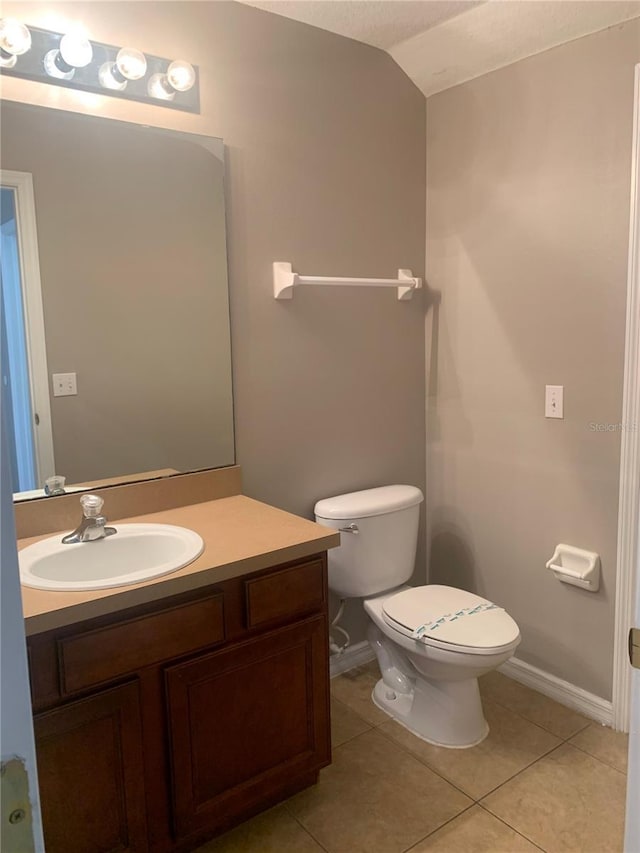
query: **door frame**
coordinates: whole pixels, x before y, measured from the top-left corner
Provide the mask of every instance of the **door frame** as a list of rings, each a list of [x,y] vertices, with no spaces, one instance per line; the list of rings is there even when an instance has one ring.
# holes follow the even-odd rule
[[[38,415],[39,423],[33,425],[33,429],[38,485],[42,488],[45,478],[55,474],[55,466],[48,371],[37,232],[33,179],[30,173],[7,170],[0,170],[0,184],[15,191],[16,224],[27,350],[29,377],[33,416]]]
[[[612,699],[615,730],[629,732],[631,688],[631,669],[628,656],[628,632],[633,622],[634,612],[637,555],[639,542],[638,523],[640,516],[640,63],[635,68],[634,107],[631,177],[630,226],[622,420],[621,443],[615,618],[613,685]]]

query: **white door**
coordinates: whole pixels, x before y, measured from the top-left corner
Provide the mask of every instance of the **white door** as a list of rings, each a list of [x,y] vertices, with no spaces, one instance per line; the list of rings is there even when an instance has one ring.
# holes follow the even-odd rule
[[[631,711],[627,792],[625,848],[626,853],[638,853],[640,849],[640,669],[634,669],[632,679],[632,691]],[[635,625],[640,628],[640,583],[637,583],[635,615]],[[640,560],[637,567],[640,568]]]
[[[44,853],[39,804],[35,754],[25,636],[19,578],[13,511],[13,504],[5,412],[0,412],[2,424],[0,471],[1,509],[0,532],[0,668],[2,675],[2,688],[0,692],[0,759],[7,770],[1,777],[3,807],[1,817],[0,848],[7,850],[31,850]],[[31,803],[31,826],[26,816],[29,812],[25,802],[28,797]],[[25,773],[15,773],[16,768],[21,768]],[[26,781],[24,787],[21,781],[26,773]]]

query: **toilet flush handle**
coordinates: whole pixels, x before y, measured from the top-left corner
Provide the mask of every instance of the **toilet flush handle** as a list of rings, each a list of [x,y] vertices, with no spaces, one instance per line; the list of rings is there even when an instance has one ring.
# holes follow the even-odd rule
[[[359,530],[357,524],[352,523],[347,526],[339,528],[339,532],[342,532],[354,534],[359,534]]]

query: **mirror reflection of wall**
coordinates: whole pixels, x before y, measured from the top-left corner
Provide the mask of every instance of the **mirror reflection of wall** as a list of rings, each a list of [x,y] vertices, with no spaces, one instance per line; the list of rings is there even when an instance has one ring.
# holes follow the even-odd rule
[[[66,476],[67,484],[94,482],[146,472],[192,470],[234,464],[229,318],[225,237],[223,144],[218,140],[7,102],[1,104],[2,169],[32,175],[37,230],[55,472]],[[57,375],[75,374],[77,393],[58,395]],[[54,471],[40,470],[38,486]],[[28,442],[23,426],[15,429]]]

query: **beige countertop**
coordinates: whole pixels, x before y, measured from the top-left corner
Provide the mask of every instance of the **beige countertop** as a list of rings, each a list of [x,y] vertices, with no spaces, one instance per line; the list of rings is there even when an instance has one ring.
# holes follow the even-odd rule
[[[177,594],[320,552],[340,545],[338,532],[241,495],[214,500],[124,519],[113,523],[142,522],[174,524],[192,529],[201,535],[205,543],[204,551],[196,560],[174,573],[138,584],[106,589],[77,592],[41,590],[22,586],[22,596],[26,633],[31,635]],[[18,550],[52,535],[18,539]],[[65,535],[66,530],[54,535]]]

